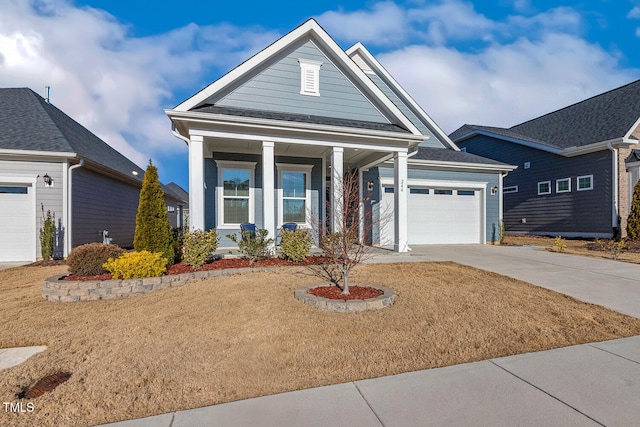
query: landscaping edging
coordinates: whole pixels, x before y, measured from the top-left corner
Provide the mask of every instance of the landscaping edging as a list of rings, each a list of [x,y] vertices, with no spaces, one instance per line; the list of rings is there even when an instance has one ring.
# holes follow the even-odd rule
[[[391,289],[385,287],[373,285],[360,285],[382,290],[383,294],[377,297],[363,300],[337,300],[320,297],[308,293],[308,290],[314,288],[322,286],[333,286],[326,284],[311,284],[296,288],[294,292],[294,297],[298,300],[317,309],[347,313],[360,312],[368,310],[381,309],[386,307],[392,305],[395,300],[395,292]]]
[[[166,288],[180,286],[195,280],[202,280],[213,277],[254,272],[261,272],[276,269],[280,267],[259,267],[255,268],[236,268],[202,271],[138,279],[74,281],[60,280],[69,274],[55,276],[45,279],[43,287],[43,299],[54,302],[71,302],[107,299],[142,294]]]

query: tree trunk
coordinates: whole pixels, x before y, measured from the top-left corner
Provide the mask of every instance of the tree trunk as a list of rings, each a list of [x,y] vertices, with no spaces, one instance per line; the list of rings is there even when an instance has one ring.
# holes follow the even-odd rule
[[[343,286],[343,290],[342,294],[345,295],[349,295],[349,269],[346,269],[346,267],[343,271],[343,281],[344,285]]]

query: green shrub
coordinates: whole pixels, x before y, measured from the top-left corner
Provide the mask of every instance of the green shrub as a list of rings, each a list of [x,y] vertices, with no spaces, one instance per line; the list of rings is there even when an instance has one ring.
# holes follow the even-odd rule
[[[259,259],[271,256],[271,248],[273,244],[273,239],[268,237],[268,230],[262,229],[257,229],[255,232],[255,237],[251,237],[251,231],[242,231],[239,238],[237,234],[227,235],[227,237],[237,244],[240,251],[249,261],[251,264]]]
[[[164,200],[164,194],[158,178],[157,168],[149,160],[149,164],[145,172],[139,199],[139,203],[136,218],[136,226],[134,236],[134,249],[138,251],[161,252],[167,261],[168,265],[174,261],[174,251],[173,240],[167,214],[167,207]]]
[[[171,229],[172,239],[173,239],[172,244],[174,252],[174,263],[179,263],[182,259],[183,252],[184,234],[188,231],[183,227],[174,227]]]
[[[312,242],[312,235],[308,229],[297,228],[296,230],[289,230],[285,229],[281,230],[280,257],[286,259],[296,262],[303,262],[309,255]]]
[[[183,252],[183,259],[186,264],[197,268],[205,264],[213,252],[215,252],[218,246],[219,239],[216,230],[212,229],[211,231],[205,232],[201,230],[197,230],[183,234],[183,244],[182,248]]]
[[[123,279],[153,277],[160,276],[166,272],[167,260],[163,257],[161,252],[153,253],[146,251],[125,253],[117,258],[110,258],[103,266],[112,274],[114,278]]]
[[[73,274],[84,276],[90,276],[103,274],[108,272],[102,265],[110,258],[117,258],[124,254],[125,250],[114,244],[91,243],[75,247],[67,258],[67,263],[69,267],[69,271]]]
[[[55,218],[52,214],[48,209],[45,216],[43,203],[41,206],[42,216],[41,219],[42,226],[40,229],[40,233],[41,253],[43,260],[48,260],[52,257],[53,253],[53,244],[55,225]]]
[[[634,240],[640,240],[640,180],[635,186],[633,196],[630,213],[627,219],[627,238]]]

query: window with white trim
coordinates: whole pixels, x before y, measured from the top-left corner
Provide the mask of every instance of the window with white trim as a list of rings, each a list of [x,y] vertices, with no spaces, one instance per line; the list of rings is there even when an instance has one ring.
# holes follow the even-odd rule
[[[585,176],[578,176],[577,179],[577,191],[593,190],[593,175],[587,175]]]
[[[564,179],[560,179],[556,180],[556,193],[560,193],[569,192],[571,191],[571,180],[570,178],[566,178]]]
[[[519,189],[517,185],[513,186],[510,186],[504,187],[503,192],[503,194],[513,193],[517,193],[519,190]]]
[[[546,181],[542,182],[538,182],[538,195],[544,195],[551,194],[551,181]]]
[[[215,160],[218,167],[217,206],[217,210],[218,226],[233,226],[238,227],[243,223],[254,223],[254,188],[255,162],[244,162]]]
[[[311,208],[311,172],[314,165],[276,164],[278,171],[278,177],[279,181],[278,190],[278,218],[279,224],[288,223],[294,223],[309,227],[308,218]]]
[[[304,59],[298,59],[301,71],[301,87],[300,94],[305,95],[320,96],[319,85],[319,73],[322,62]]]

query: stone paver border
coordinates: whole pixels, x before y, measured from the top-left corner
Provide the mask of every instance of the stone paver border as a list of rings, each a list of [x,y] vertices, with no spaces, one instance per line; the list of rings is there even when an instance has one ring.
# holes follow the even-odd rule
[[[317,309],[347,313],[360,312],[368,310],[381,309],[386,307],[392,305],[395,300],[395,293],[392,289],[380,286],[367,284],[366,285],[358,284],[351,284],[354,285],[364,286],[382,290],[383,294],[377,297],[363,300],[334,300],[316,296],[308,293],[308,290],[314,288],[322,286],[333,286],[328,284],[311,284],[296,288],[294,292],[294,297],[298,300]]]
[[[255,272],[261,272],[281,268],[275,265],[275,267],[237,268],[224,269],[203,271],[156,277],[137,279],[107,280],[101,281],[74,281],[60,280],[69,274],[58,275],[45,279],[43,287],[43,299],[54,302],[75,302],[107,299],[142,294],[166,288],[180,286],[195,280],[203,280],[213,277]]]

